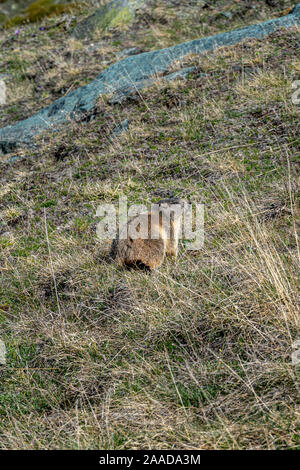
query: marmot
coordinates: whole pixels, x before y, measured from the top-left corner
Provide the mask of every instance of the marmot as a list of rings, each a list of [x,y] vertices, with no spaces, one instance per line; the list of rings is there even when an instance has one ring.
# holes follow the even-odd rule
[[[119,266],[124,266],[144,268],[151,270],[159,267],[162,265],[165,255],[176,257],[178,250],[178,239],[181,228],[182,213],[185,201],[178,198],[161,199],[150,211],[142,213],[130,219],[125,226],[121,228],[119,235],[112,243],[110,254],[116,261]]]

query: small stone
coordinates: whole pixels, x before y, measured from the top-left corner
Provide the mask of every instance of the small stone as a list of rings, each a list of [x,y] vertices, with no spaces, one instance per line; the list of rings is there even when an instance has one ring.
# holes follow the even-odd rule
[[[232,19],[233,15],[232,12],[228,11],[222,11],[220,14],[225,17],[229,19]]]
[[[116,57],[118,58],[122,58],[128,56],[134,55],[139,53],[141,52],[140,49],[136,47],[131,47],[133,48],[126,48],[119,52],[115,53]]]
[[[144,0],[113,0],[107,4],[103,5],[93,13],[93,14],[79,22],[75,27],[71,33],[74,36],[78,39],[82,39],[91,36],[94,31],[99,30],[105,30],[111,27],[115,27],[130,23],[135,16],[135,12],[140,6],[144,4]]]

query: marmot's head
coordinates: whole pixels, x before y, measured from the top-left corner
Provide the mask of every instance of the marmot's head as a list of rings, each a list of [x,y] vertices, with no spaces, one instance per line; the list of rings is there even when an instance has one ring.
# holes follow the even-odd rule
[[[172,219],[176,219],[181,218],[184,212],[187,211],[191,210],[191,204],[185,200],[178,197],[170,197],[172,198],[168,198],[162,199],[156,203],[158,210],[162,210],[162,211],[167,213],[171,212]],[[173,209],[175,209],[175,211],[173,214]]]

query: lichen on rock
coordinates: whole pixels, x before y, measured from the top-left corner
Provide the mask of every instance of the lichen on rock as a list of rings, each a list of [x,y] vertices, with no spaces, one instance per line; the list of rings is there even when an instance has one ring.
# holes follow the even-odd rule
[[[129,24],[133,20],[136,11],[144,2],[144,0],[113,0],[96,10],[93,14],[83,20],[76,25],[72,33],[78,40],[92,35],[95,30],[104,30],[111,27],[123,27]]]
[[[25,120],[17,122],[0,129],[0,154],[10,153],[17,145],[33,145],[33,137],[46,130],[54,132],[62,124],[78,118],[82,114],[89,112],[95,107],[96,100],[103,94],[112,94],[115,103],[122,102],[122,99],[132,92],[149,86],[158,75],[167,72],[174,61],[180,61],[189,54],[201,55],[208,51],[212,51],[219,47],[235,45],[245,40],[255,38],[261,39],[282,28],[288,28],[300,25],[300,2],[288,15],[245,27],[175,45],[167,48],[129,56],[111,65],[105,69],[93,80],[86,85],[73,90]],[[190,69],[186,68],[182,70],[164,77],[165,80],[171,80],[189,73]]]
[[[32,2],[18,14],[10,18],[4,23],[4,27],[7,28],[17,25],[25,23],[29,23],[38,21],[45,17],[49,17],[55,15],[59,15],[63,13],[70,13],[76,9],[81,5],[77,2],[56,0],[37,0]]]

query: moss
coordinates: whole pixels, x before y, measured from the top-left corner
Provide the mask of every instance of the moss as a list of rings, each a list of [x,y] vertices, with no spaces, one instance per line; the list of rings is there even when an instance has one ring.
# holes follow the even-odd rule
[[[18,15],[10,19],[4,23],[4,28],[9,28],[13,26],[21,24],[25,22],[26,22],[24,16],[23,16]]]
[[[102,15],[96,17],[95,23],[97,24],[97,28],[104,30],[110,27],[114,27],[123,26],[129,23],[133,16],[130,12],[129,7],[125,7],[120,10],[116,8],[110,8]]]
[[[80,6],[80,3],[70,3],[66,4],[62,3],[56,3],[55,0],[37,0],[29,5],[24,11],[22,15],[18,15],[8,20],[4,25],[5,28],[7,28],[25,23],[31,22],[35,22],[42,19],[42,18],[69,12]]]
[[[119,18],[121,18],[126,16],[127,15],[123,15],[123,10],[127,10],[128,12],[126,22],[128,22],[130,18],[128,8],[125,8],[120,11],[119,12],[117,8],[112,8],[107,10],[103,15],[99,16],[97,14],[95,21],[96,26],[97,24],[97,28],[104,30],[110,27],[114,26],[114,27],[119,25]],[[124,22],[124,18],[123,19],[123,24]],[[129,19],[128,17],[129,14]]]
[[[111,27],[123,26],[129,23],[132,18],[132,15],[131,15],[128,7],[124,7],[122,10],[117,13],[111,21],[110,24]]]
[[[123,2],[119,0],[115,0],[114,2],[110,2],[97,9],[94,13],[77,24],[73,32],[74,36],[81,39],[90,35],[97,30],[103,31],[111,27],[123,27],[129,24],[135,18],[135,12],[139,5],[143,4],[145,0],[134,0]]]

